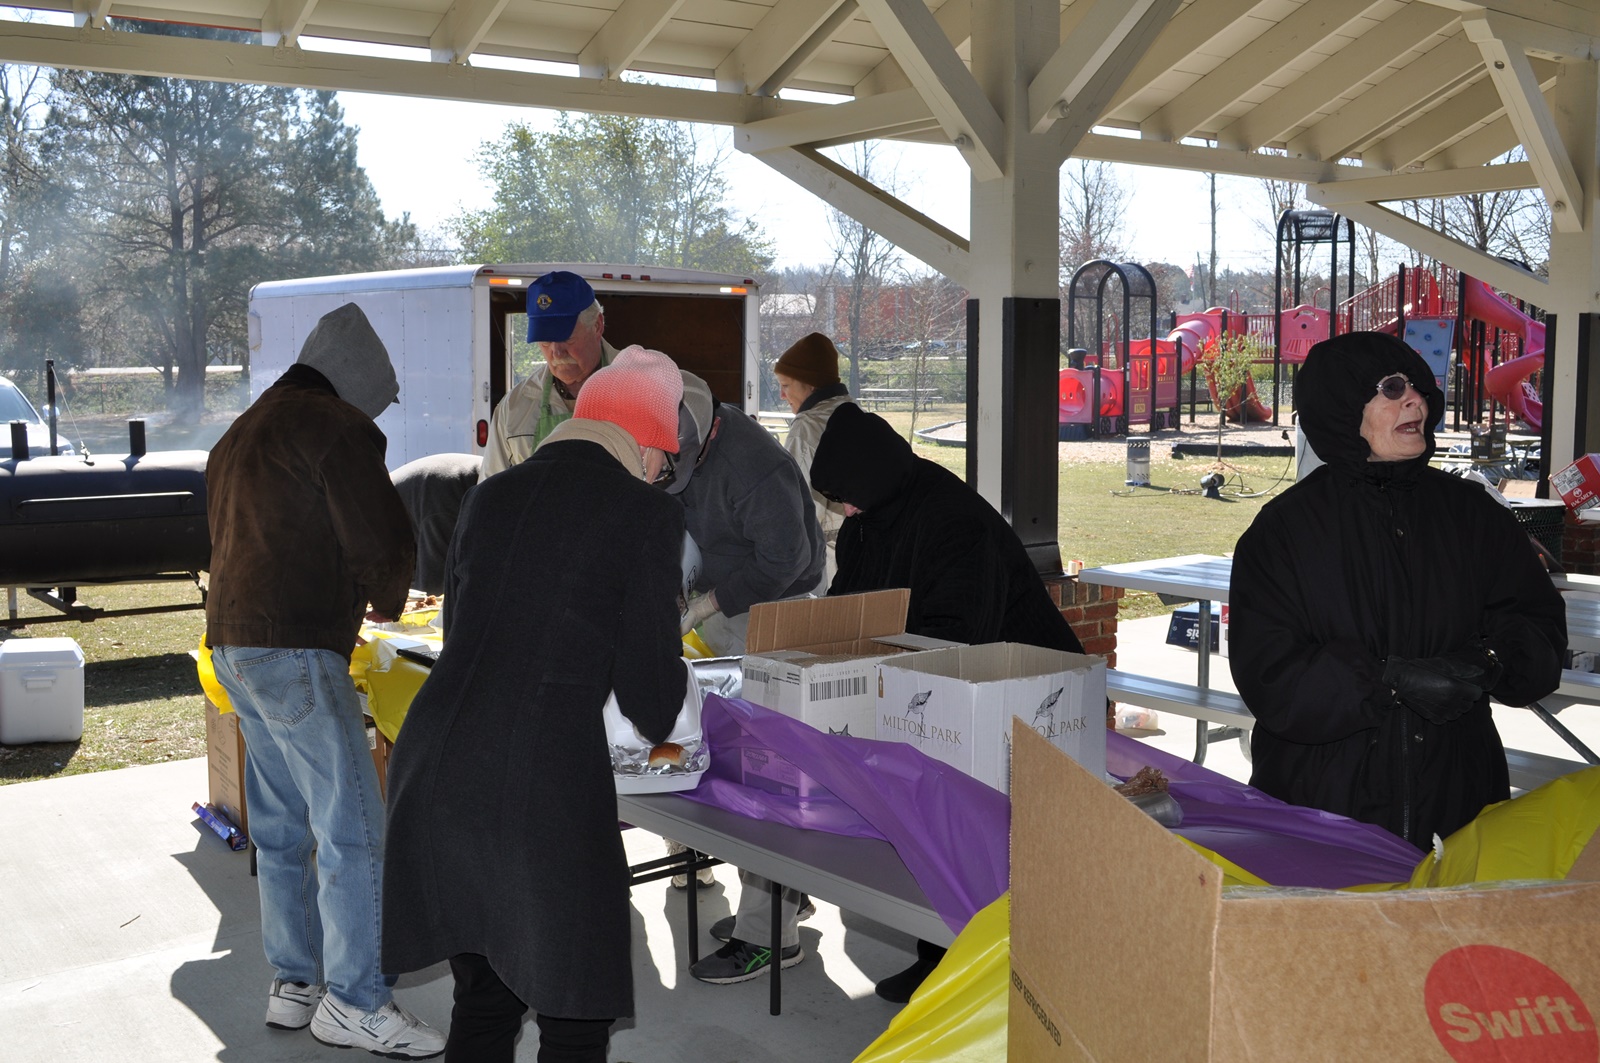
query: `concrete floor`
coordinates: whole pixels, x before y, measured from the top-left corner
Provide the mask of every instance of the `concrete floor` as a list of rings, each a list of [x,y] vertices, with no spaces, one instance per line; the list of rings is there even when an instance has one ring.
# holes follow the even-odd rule
[[[179,1063],[213,1059],[237,1063],[357,1059],[300,1034],[269,1030],[261,1020],[271,973],[261,954],[258,901],[246,854],[231,852],[193,817],[189,806],[206,795],[206,763],[187,761],[0,787],[0,1030],[5,1030],[2,1059],[19,1063]],[[785,973],[784,1015],[768,1016],[766,978],[735,986],[709,986],[687,978],[681,895],[657,881],[634,890],[634,958],[638,1017],[615,1030],[611,1059],[646,1063],[762,1063],[851,1060],[881,1032],[898,1009],[873,996],[871,983],[909,963],[913,943],[905,936],[822,903],[800,933],[809,958]],[[1194,653],[1165,645],[1166,617],[1123,623],[1121,667],[1193,681]],[[402,978],[396,997],[416,1014],[443,1027],[449,1018],[450,976],[443,966]],[[1559,741],[1527,713],[1506,709],[1501,729],[1511,745],[1567,756]],[[734,870],[720,866],[717,886],[699,895],[701,926],[731,912],[739,888]],[[1185,757],[1193,753],[1193,721],[1168,717],[1156,744]],[[1238,778],[1249,773],[1237,741],[1215,745],[1207,765]],[[1600,709],[1570,709],[1562,718],[1591,744],[1600,744]],[[661,854],[661,840],[638,830],[627,832],[631,860]],[[534,1061],[538,1038],[524,1033],[517,1059]],[[1225,661],[1216,661],[1214,682],[1229,685]]]

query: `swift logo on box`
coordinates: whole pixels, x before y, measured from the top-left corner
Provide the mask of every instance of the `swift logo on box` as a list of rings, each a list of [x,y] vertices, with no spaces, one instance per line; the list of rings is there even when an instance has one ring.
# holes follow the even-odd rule
[[[1425,984],[1425,1004],[1435,1035],[1456,1063],[1592,1063],[1600,1056],[1600,1036],[1590,1010],[1569,983],[1548,966],[1516,950],[1493,945],[1469,945],[1449,951],[1432,966]]]

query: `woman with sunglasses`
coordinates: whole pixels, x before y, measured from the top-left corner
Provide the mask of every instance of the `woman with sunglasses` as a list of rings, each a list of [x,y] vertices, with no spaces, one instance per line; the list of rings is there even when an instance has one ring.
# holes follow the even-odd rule
[[[1257,722],[1251,738],[1252,785],[1278,798],[1376,824],[1424,849],[1473,819],[1485,805],[1509,797],[1507,765],[1488,702],[1523,705],[1556,689],[1566,643],[1564,605],[1512,515],[1476,485],[1429,467],[1445,399],[1425,361],[1402,341],[1385,334],[1360,331],[1314,345],[1295,383],[1300,425],[1322,465],[1263,508],[1236,546],[1230,591],[1231,671]]]
[[[383,969],[398,974],[449,959],[456,987],[445,1061],[510,1062],[526,1010],[537,1014],[540,1063],[604,1063],[611,1022],[633,1014],[628,879],[602,709],[612,689],[622,711],[652,743],[667,739],[687,689],[677,622],[684,523],[682,505],[650,482],[662,479],[678,444],[679,370],[666,355],[631,346],[585,381],[572,418],[556,426],[529,459],[481,482],[468,494],[445,562],[444,648],[409,710],[390,761],[383,911]]]

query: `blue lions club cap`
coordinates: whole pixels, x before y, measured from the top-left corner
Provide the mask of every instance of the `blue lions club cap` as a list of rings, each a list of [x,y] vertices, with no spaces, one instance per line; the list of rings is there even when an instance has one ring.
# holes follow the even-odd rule
[[[572,335],[578,316],[595,301],[595,294],[590,284],[577,274],[567,271],[553,271],[537,278],[529,287],[527,300],[528,342],[564,342]]]

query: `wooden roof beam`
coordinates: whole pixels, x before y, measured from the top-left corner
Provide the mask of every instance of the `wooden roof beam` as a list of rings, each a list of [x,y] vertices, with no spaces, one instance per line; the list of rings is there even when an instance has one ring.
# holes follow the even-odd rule
[[[1308,185],[1305,192],[1311,200],[1352,220],[1488,283],[1493,287],[1539,306],[1549,306],[1551,294],[1548,281],[1382,206],[1369,202],[1341,202],[1339,187]]]
[[[1179,140],[1191,135],[1198,135],[1216,115],[1319,44],[1337,33],[1372,7],[1372,0],[1317,0],[1302,7],[1276,23],[1139,124],[1143,135],[1161,140]]]
[[[622,73],[634,63],[640,54],[682,6],[685,0],[624,0],[578,54],[579,76],[599,79],[619,80]],[[502,5],[506,0],[493,0]]]
[[[1290,154],[1325,159],[1345,158],[1410,115],[1427,109],[1430,104],[1456,91],[1482,73],[1482,59],[1477,47],[1459,34],[1425,54],[1291,140],[1286,147]]]
[[[1422,4],[1413,4],[1373,28],[1277,93],[1219,130],[1216,136],[1218,146],[1249,151],[1279,141],[1307,120],[1431,38],[1454,28],[1458,21],[1454,14]]]
[[[857,0],[779,0],[716,68],[715,78],[719,91],[744,92],[753,91],[761,95],[775,95],[785,82],[829,40],[832,34],[858,10]]]
[[[1363,160],[1390,170],[1399,170],[1422,164],[1464,135],[1505,114],[1505,108],[1496,87],[1490,79],[1484,78],[1385,138],[1370,145],[1363,152]],[[1553,86],[1561,64],[1535,60],[1535,71],[1545,91]]]
[[[780,148],[756,153],[754,157],[949,278],[964,287],[970,287],[970,246],[968,240],[908,206],[902,201],[838,163],[808,148]]]
[[[861,0],[861,7],[913,85],[919,91],[953,144],[960,150],[978,179],[989,180],[1002,176],[1005,154],[1003,121],[922,0]]]
[[[1041,133],[1062,119],[1074,118],[1070,125],[1080,127],[1078,136],[1089,129],[1179,7],[1181,0],[1084,0],[1091,5],[1030,84],[1028,105],[1031,131]]]
[[[1564,233],[1578,233],[1587,227],[1588,200],[1551,109],[1544,98],[1539,76],[1522,43],[1503,35],[1508,30],[1519,28],[1493,15],[1463,17],[1465,34],[1479,46],[1490,76],[1533,167],[1550,207],[1553,228]]]
[[[1263,0],[1195,0],[1171,19],[1113,96],[1105,109],[1107,114],[1115,111],[1135,95],[1258,6]]]

